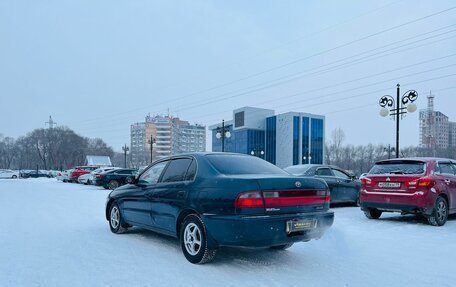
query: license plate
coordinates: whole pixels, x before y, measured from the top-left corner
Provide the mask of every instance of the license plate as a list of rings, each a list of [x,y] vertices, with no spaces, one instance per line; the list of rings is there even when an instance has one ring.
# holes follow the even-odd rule
[[[401,184],[400,182],[380,182],[379,184],[378,182],[378,187],[381,188],[398,188],[402,185]]]
[[[306,219],[302,220],[293,220],[287,221],[286,225],[286,229],[287,233],[289,233],[306,230],[313,229],[316,227],[317,221],[314,219]]]

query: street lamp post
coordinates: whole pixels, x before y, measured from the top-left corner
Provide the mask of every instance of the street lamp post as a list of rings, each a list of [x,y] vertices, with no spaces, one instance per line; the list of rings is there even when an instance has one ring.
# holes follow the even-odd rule
[[[223,153],[225,150],[225,138],[230,138],[231,136],[231,134],[228,129],[225,128],[224,120],[222,120],[222,125],[221,129],[219,126],[217,129],[216,137],[217,139],[221,139],[221,145],[222,143],[221,150]]]
[[[408,112],[412,113],[416,111],[418,107],[414,103],[418,97],[417,91],[413,90],[409,90],[403,94],[402,98],[400,100],[400,86],[398,83],[397,86],[396,101],[390,95],[386,95],[380,98],[379,104],[381,107],[380,114],[382,117],[391,116],[395,116],[396,124],[396,158],[399,158],[399,140],[400,132],[399,134],[400,126],[400,121]],[[396,103],[396,109],[394,107]]]
[[[148,141],[148,142],[150,145],[150,163],[154,162],[153,161],[153,148],[156,143],[156,139],[151,135],[151,137]]]
[[[125,144],[122,148],[122,149],[124,152],[124,168],[128,167],[127,166],[127,152],[129,151],[129,147]]]
[[[258,147],[257,147],[253,149],[252,150],[250,153],[252,156],[256,156],[262,158],[263,158],[264,154],[264,150],[263,150]]]

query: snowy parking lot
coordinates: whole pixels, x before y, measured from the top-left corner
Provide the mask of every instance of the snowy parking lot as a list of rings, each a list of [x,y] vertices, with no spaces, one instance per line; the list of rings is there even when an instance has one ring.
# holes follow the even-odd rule
[[[450,286],[456,286],[456,274],[453,263],[456,257],[456,217],[452,215],[444,227],[430,227],[425,220],[415,216],[402,216],[398,214],[384,214],[380,220],[368,220],[357,207],[342,207],[334,208],[336,216],[334,226],[319,240],[296,244],[287,251],[238,249],[230,248],[221,249],[213,263],[202,265],[193,265],[186,260],[176,239],[135,228],[122,236],[111,233],[104,215],[105,201],[108,191],[97,187],[63,183],[53,179],[21,179],[17,180],[0,180],[0,286],[232,286]]]

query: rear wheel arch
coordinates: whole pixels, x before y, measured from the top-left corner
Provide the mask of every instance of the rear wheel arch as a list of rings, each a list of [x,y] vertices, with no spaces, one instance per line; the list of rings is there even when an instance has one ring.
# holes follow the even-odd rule
[[[105,212],[106,218],[109,222],[110,219],[109,214],[112,204],[116,201],[115,200],[114,198],[110,198],[106,205],[106,209]]]
[[[176,221],[176,235],[178,239],[180,236],[180,232],[181,226],[184,220],[188,215],[192,214],[199,215],[197,211],[193,209],[188,209],[185,209],[180,212],[178,217]]]
[[[446,193],[441,193],[440,192],[439,197],[441,197],[445,199],[448,206],[449,208],[450,206],[449,198]]]

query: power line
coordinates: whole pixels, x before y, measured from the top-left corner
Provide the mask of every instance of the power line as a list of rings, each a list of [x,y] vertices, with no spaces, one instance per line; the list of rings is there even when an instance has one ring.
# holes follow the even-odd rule
[[[426,19],[445,13],[452,10],[456,8],[456,5],[447,9],[442,10],[416,19],[388,28],[348,42],[332,48],[324,50],[320,52],[285,63],[260,72],[255,73],[245,77],[223,84],[212,87],[207,89],[192,93],[184,97],[180,98],[181,99],[201,93],[210,91],[245,80],[280,69],[312,58],[328,53],[341,48],[346,47],[351,45],[382,34]]]
[[[207,100],[201,101],[197,103],[193,103],[182,108],[176,110],[177,112],[206,105],[224,100],[231,99],[245,95],[263,90],[269,88],[275,87],[284,83],[286,81],[267,85],[262,87],[226,97],[222,96],[231,94],[233,92],[225,93],[218,97]],[[310,76],[320,75],[324,73],[329,72],[343,68],[345,66],[349,66],[349,64],[357,64],[364,63],[369,61],[374,60],[387,56],[414,49],[452,38],[456,36],[452,36],[435,41],[426,43],[387,54],[370,59],[362,61],[358,59],[333,67],[323,70],[318,71],[300,76],[299,78]],[[446,26],[429,32],[412,37],[406,39],[411,39],[456,25],[456,23],[452,25]],[[420,40],[420,41],[429,39],[434,37],[443,35],[452,32],[456,31],[456,29],[447,32],[436,35]],[[397,46],[393,48],[380,52],[382,53],[394,50],[398,48]],[[311,71],[323,66],[329,65],[327,64],[320,66],[306,71]],[[281,100],[280,99],[275,99],[266,102]],[[351,56],[346,58],[352,58],[358,55]],[[315,89],[318,90],[324,89],[329,87]],[[116,118],[120,119],[123,117],[119,117],[116,114]],[[367,51],[368,52],[374,50],[378,50],[378,48]],[[390,46],[392,44],[389,44],[382,47]],[[364,54],[367,52],[363,52],[359,54]],[[341,84],[330,86],[331,87],[336,86]],[[245,89],[240,89],[238,91],[242,91]],[[403,41],[398,41],[394,43],[402,42]],[[86,124],[91,125],[91,122]],[[338,60],[334,62],[341,62]],[[416,41],[412,43],[420,42]],[[302,72],[296,74],[302,74]],[[405,46],[403,45],[399,47]],[[278,78],[280,79],[284,77]]]
[[[278,70],[283,68],[306,60],[312,58],[325,54],[338,49],[352,45],[359,42],[391,31],[426,19],[445,13],[452,10],[456,8],[455,6],[449,8],[406,22],[368,35],[345,43],[340,45],[305,57],[299,58],[290,62],[273,67],[266,70],[255,73],[242,78],[218,85],[212,87],[188,94],[188,95],[164,102],[167,103],[180,100],[185,99],[192,96],[224,87],[229,85],[265,74],[275,70]],[[143,109],[143,107],[129,111],[130,112],[137,111]],[[104,117],[100,117],[92,120],[100,119]],[[155,105],[162,105],[163,103],[159,103]]]
[[[276,108],[291,105],[296,109],[302,109],[306,108],[313,107],[325,104],[364,96],[372,94],[376,94],[382,92],[389,91],[389,88],[380,89],[351,96],[346,96],[341,98],[331,99],[331,101],[326,101],[313,104],[312,105],[306,104],[306,106],[296,107],[295,104],[305,101],[310,101],[323,98],[345,93],[350,92],[354,90],[392,81],[403,78],[425,73],[454,66],[456,66],[456,64],[452,64],[446,66],[410,74],[401,76],[386,80],[381,81],[360,87],[357,87],[327,94],[321,96],[317,96],[284,105],[273,107]],[[405,83],[402,85],[411,85],[431,81],[450,77],[456,75],[456,74],[448,74],[450,75],[445,75],[422,80],[415,82]],[[196,118],[197,119],[207,118],[208,116],[221,114],[223,112],[218,112],[216,113],[202,115]],[[113,131],[117,131],[124,130],[124,128],[118,128],[120,129],[104,130],[102,132]],[[99,129],[82,129],[87,132],[91,132],[101,130]],[[226,110],[225,113],[232,110]],[[129,124],[125,126],[129,126]]]

